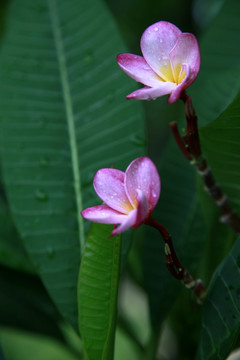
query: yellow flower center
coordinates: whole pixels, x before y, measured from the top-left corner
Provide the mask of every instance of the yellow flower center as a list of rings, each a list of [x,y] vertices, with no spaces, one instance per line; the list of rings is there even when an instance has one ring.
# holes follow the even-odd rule
[[[160,79],[164,81],[167,81],[175,83],[177,85],[179,85],[183,80],[186,76],[186,74],[185,70],[182,70],[182,64],[177,64],[172,68],[171,64],[170,63],[166,65],[161,67],[160,71],[162,75],[161,77],[160,75]]]

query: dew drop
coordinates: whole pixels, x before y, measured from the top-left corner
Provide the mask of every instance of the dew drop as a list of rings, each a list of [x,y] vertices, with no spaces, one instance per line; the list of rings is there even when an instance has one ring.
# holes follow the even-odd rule
[[[49,162],[49,158],[46,156],[45,156],[41,158],[40,161],[40,166],[42,167],[46,167],[47,166]]]
[[[153,190],[152,189],[152,194],[153,198],[156,198],[157,196],[156,192]]]
[[[46,201],[48,200],[48,196],[46,192],[42,189],[36,189],[35,194],[35,198],[39,201]]]
[[[136,134],[132,134],[130,137],[130,140],[134,145],[143,147],[143,145],[144,147],[146,143],[144,138]]]
[[[158,27],[154,27],[154,31],[158,32],[156,31],[158,31]]]
[[[47,255],[49,259],[52,259],[55,255],[55,251],[52,247],[48,247],[47,250]]]
[[[93,52],[91,50],[87,50],[89,51],[86,51],[84,55],[83,60],[86,65],[91,64],[93,62],[94,58]]]

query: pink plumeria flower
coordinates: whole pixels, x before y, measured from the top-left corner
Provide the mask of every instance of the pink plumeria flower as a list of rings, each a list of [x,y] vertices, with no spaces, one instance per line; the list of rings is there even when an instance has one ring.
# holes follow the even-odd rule
[[[122,70],[132,78],[146,86],[128,95],[126,99],[151,100],[164,95],[169,94],[168,103],[173,103],[181,97],[181,92],[194,82],[197,76],[200,68],[200,54],[198,42],[194,35],[189,33],[183,33],[174,25],[168,22],[161,21],[152,25],[146,29],[142,36],[140,46],[144,57],[127,53],[121,54],[117,56],[118,63]]]
[[[90,221],[99,223],[119,225],[118,227],[115,226],[111,236],[122,233],[132,227],[136,228],[146,220],[157,204],[160,194],[160,178],[157,169],[151,160],[146,157],[141,157],[134,160],[128,167],[125,173],[119,170],[110,168],[106,168],[98,170],[94,178],[93,185],[97,194],[105,204],[88,208],[82,211],[81,214],[84,218]]]

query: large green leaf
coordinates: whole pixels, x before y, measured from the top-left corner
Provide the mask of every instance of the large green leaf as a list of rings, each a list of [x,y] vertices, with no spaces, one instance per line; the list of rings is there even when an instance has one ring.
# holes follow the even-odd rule
[[[48,295],[40,280],[35,276],[0,266],[0,322],[1,326],[6,326],[42,334],[57,338],[63,341],[63,337],[59,328],[58,323],[61,318],[57,312],[55,307]]]
[[[41,336],[25,332],[22,332],[6,328],[0,328],[0,343],[3,349],[4,354],[8,360],[33,360],[31,359],[40,360],[44,359],[47,360],[80,360],[81,358],[69,350],[69,349],[59,342],[45,336]]]
[[[84,242],[84,225],[80,215],[81,209],[96,203],[97,199],[92,187],[92,178],[98,168],[114,166],[123,170],[132,159],[143,153],[141,137],[143,128],[140,104],[136,102],[127,102],[124,95],[131,91],[131,82],[117,67],[115,58],[117,53],[125,50],[115,25],[112,20],[110,14],[100,0],[92,0],[88,2],[76,0],[63,1],[53,0],[13,0],[9,14],[9,21],[0,61],[0,112],[3,173],[10,205],[16,225],[34,264],[49,292],[63,315],[77,328],[77,281],[80,259],[80,248]]]
[[[194,19],[199,26],[203,28],[207,26],[217,14],[226,0],[195,0],[193,4],[193,13]]]
[[[238,280],[240,275],[240,242],[238,238],[238,242],[235,245],[230,253],[217,269],[212,279],[204,306],[202,331],[199,349],[199,359],[206,360],[224,360],[230,352],[235,341],[240,332],[240,296],[239,298],[240,288]]]
[[[6,204],[0,196],[0,225],[1,223],[0,230],[0,264],[9,266],[16,269],[33,272],[33,268],[31,264],[24,248],[12,221],[10,212]]]
[[[200,124],[204,125],[216,119],[231,102],[234,98],[239,90],[240,78],[240,63],[239,40],[240,24],[239,20],[240,4],[239,0],[226,0],[217,16],[204,32],[200,39],[201,61],[201,68],[196,82],[189,88],[189,92],[193,97],[193,102],[196,109]]]
[[[84,350],[88,360],[113,360],[116,320],[118,285],[120,268],[121,250],[120,236],[110,237],[112,226],[106,225],[92,224],[89,233],[83,255],[80,269],[78,290],[79,304],[79,327],[83,342]]]
[[[217,181],[221,186],[223,190],[227,195],[236,210],[240,209],[240,145],[240,93],[229,107],[213,122],[200,130],[201,141],[203,152],[212,168]]]

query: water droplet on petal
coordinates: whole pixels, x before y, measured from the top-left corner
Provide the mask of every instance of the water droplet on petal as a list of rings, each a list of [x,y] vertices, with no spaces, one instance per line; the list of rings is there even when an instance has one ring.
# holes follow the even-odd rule
[[[157,196],[156,192],[154,191],[156,190],[152,190],[152,194],[153,198],[156,198]]]
[[[154,27],[154,31],[158,32],[156,31],[158,31],[158,27]]]

